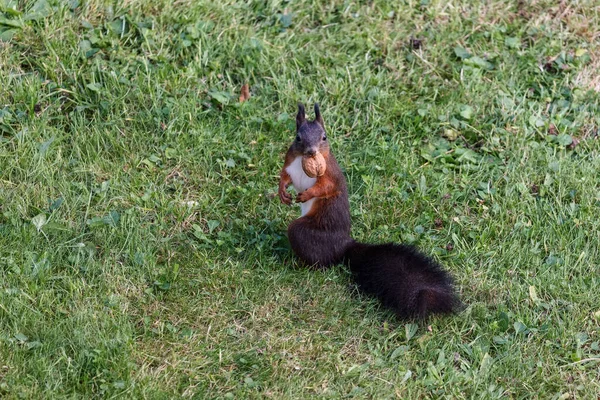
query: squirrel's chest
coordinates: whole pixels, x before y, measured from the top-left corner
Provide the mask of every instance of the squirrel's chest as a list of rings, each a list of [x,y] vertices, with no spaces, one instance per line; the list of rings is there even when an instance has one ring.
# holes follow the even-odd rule
[[[286,169],[286,171],[292,179],[292,183],[297,192],[300,193],[312,187],[316,182],[317,178],[312,178],[306,175],[302,168],[302,157],[298,155],[293,161]],[[315,200],[314,198],[306,202],[300,204],[301,208],[301,216],[306,215],[310,210]]]
[[[309,177],[305,174],[302,168],[302,157],[298,155],[286,169],[286,171],[292,179],[292,183],[294,187],[299,193],[304,191],[308,189],[314,185],[317,179]]]

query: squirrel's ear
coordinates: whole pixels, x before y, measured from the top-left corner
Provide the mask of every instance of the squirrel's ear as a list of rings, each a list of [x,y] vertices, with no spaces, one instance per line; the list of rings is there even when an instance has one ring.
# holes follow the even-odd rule
[[[315,121],[322,127],[324,127],[324,122],[322,117],[320,113],[319,105],[316,102],[314,105],[315,119]]]
[[[296,126],[298,130],[306,121],[305,110],[305,109],[304,105],[302,103],[298,103],[298,112],[296,118]]]

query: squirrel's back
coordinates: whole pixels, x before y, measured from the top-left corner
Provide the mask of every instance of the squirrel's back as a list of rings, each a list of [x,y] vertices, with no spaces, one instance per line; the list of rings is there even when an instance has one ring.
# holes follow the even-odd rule
[[[313,198],[301,204],[301,217],[293,221],[288,228],[288,238],[292,248],[298,257],[310,265],[315,265],[323,267],[342,262],[347,248],[353,241],[350,235],[351,224],[346,182],[342,172],[334,156],[330,153],[326,158],[327,166],[324,176],[318,178],[329,182],[337,188],[337,193],[327,198]],[[294,171],[291,171],[292,182],[297,191],[303,191],[302,184],[307,183],[307,177],[302,170],[294,177]],[[309,189],[312,185],[304,189]]]

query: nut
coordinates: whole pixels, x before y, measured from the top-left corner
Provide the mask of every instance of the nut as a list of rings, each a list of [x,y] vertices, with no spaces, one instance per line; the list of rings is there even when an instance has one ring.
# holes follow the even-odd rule
[[[326,168],[326,161],[321,153],[317,153],[313,156],[303,156],[302,163],[302,167],[306,175],[312,178],[318,177],[322,176],[325,172]]]

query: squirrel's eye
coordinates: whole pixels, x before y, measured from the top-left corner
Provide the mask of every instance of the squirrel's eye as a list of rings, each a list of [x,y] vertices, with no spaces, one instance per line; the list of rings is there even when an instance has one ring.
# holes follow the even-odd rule
[[[296,136],[296,141],[300,142],[300,140],[301,140],[299,135]]]
[[[323,140],[322,138],[323,141],[327,140],[326,136],[323,136]]]

